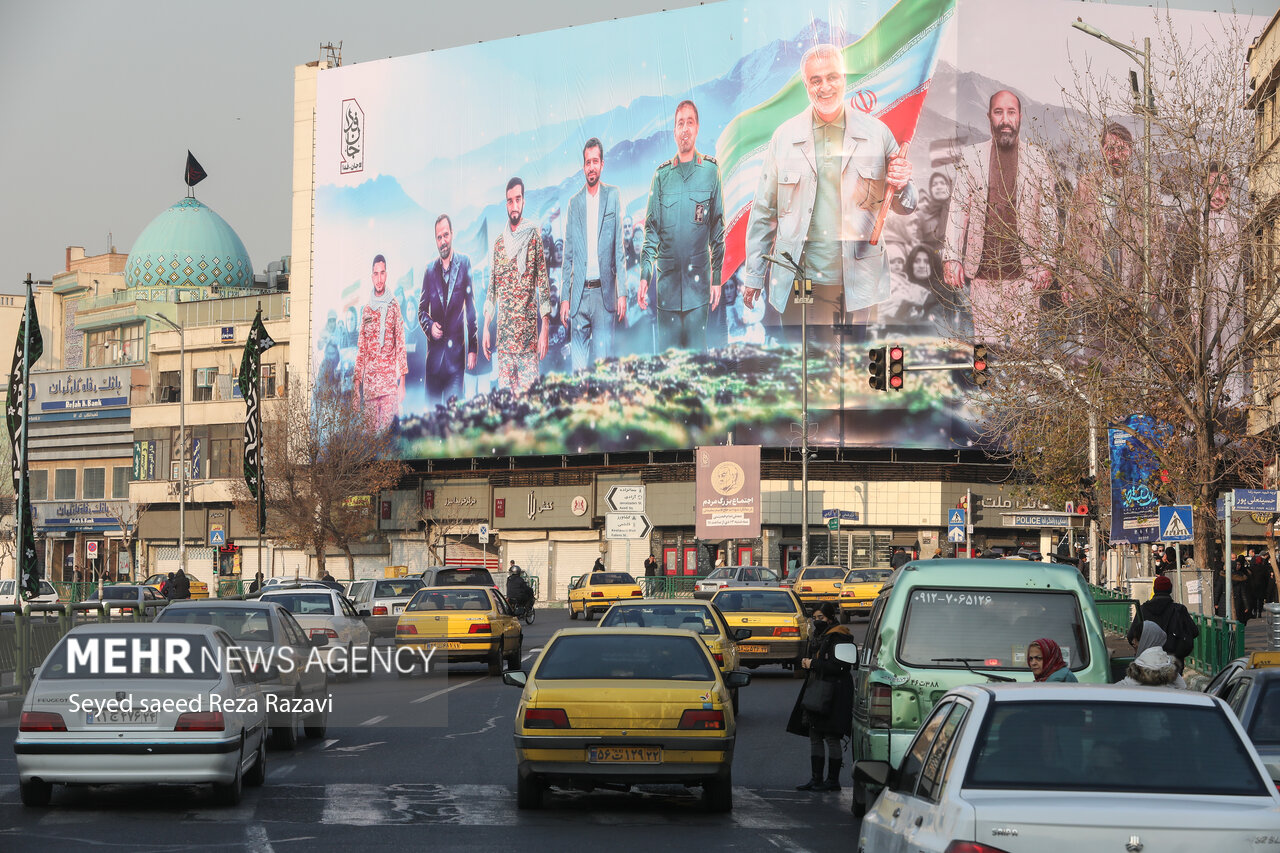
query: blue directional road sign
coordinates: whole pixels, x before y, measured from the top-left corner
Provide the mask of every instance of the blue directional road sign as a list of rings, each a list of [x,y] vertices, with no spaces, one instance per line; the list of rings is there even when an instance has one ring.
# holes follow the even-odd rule
[[[948,510],[948,541],[954,543],[964,542],[965,538],[966,510],[961,508],[953,508]]]
[[[1160,541],[1172,543],[1193,541],[1193,518],[1192,507],[1187,504],[1177,506],[1160,506],[1158,522],[1159,536]]]

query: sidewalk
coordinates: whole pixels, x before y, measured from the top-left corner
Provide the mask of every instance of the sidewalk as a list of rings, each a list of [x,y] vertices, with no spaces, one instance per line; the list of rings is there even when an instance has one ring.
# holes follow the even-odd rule
[[[1267,622],[1265,618],[1250,619],[1244,629],[1245,654],[1260,651],[1269,651]],[[1124,636],[1107,630],[1105,639],[1112,658],[1132,657],[1134,651]],[[1192,689],[1202,689],[1212,678],[1215,673],[1203,673],[1188,667],[1184,677]]]

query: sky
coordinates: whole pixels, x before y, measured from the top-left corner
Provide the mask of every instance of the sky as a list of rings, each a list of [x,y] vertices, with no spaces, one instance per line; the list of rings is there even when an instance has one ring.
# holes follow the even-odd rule
[[[321,44],[341,42],[344,65],[699,4],[690,0],[478,0],[367,0],[360,4],[330,0],[222,0],[214,4],[177,0],[47,0],[37,3],[0,1],[0,29],[7,37],[0,64],[0,114],[11,116],[0,188],[0,292],[20,292],[27,273],[44,280],[63,270],[67,245],[83,246],[87,253],[128,252],[140,232],[157,215],[186,194],[181,175],[189,148],[209,174],[195,194],[237,229],[258,272],[290,251],[293,67],[321,57]],[[1235,0],[1236,12],[1271,16],[1276,0]],[[1227,0],[1175,0],[1174,7],[1229,11]],[[1081,16],[1095,2],[1080,2]]]

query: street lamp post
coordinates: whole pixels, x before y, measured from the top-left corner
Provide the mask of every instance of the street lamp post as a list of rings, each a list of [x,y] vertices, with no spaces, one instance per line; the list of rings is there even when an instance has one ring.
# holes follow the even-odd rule
[[[179,491],[180,507],[179,530],[179,558],[180,570],[186,575],[185,501],[186,491],[186,445],[187,439],[185,429],[185,336],[183,327],[160,314],[148,314],[148,318],[161,322],[178,333],[180,342],[179,399],[180,420],[179,437]]]

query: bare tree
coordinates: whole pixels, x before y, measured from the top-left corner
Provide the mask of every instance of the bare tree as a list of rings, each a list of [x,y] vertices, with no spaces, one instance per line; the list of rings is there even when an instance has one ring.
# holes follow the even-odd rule
[[[347,555],[349,572],[354,577],[353,541],[376,531],[377,519],[375,510],[380,493],[396,484],[406,469],[396,457],[399,442],[393,433],[375,429],[372,413],[354,408],[350,396],[330,387],[317,387],[311,399],[299,394],[278,402],[264,414],[263,434],[265,504],[269,534],[291,546],[315,552],[319,577],[325,573],[325,555],[330,544],[338,547]],[[257,507],[242,479],[235,480],[236,509],[256,529]]]
[[[419,521],[423,526],[427,548],[435,565],[444,565],[451,536],[455,542],[475,531],[476,518],[471,517],[476,513],[472,509],[461,504],[453,504],[446,506],[438,506],[420,511]]]
[[[1039,190],[1054,202],[1038,223],[1017,223],[1000,234],[1045,273],[1032,296],[1009,289],[973,319],[985,343],[991,344],[993,381],[978,391],[986,438],[1028,476],[1059,497],[1071,498],[1088,469],[1090,416],[1105,442],[1108,427],[1125,432],[1148,461],[1139,472],[1120,472],[1126,501],[1192,504],[1196,515],[1195,548],[1201,564],[1212,565],[1217,493],[1239,482],[1257,482],[1275,450],[1271,437],[1249,426],[1251,370],[1278,357],[1275,334],[1280,308],[1274,289],[1273,246],[1259,241],[1245,179],[1255,158],[1252,114],[1243,110],[1241,67],[1247,42],[1235,19],[1223,18],[1221,32],[1182,32],[1168,15],[1155,15],[1152,53],[1153,110],[1150,164],[1144,156],[1140,116],[1144,106],[1131,100],[1129,82],[1078,67],[1074,91],[1065,91],[1066,120],[1039,130],[1039,145],[1051,167]],[[1150,429],[1137,429],[1128,422],[1133,414],[1148,416]],[[1100,481],[1106,483],[1106,445],[1102,445]]]
[[[136,550],[139,524],[142,516],[149,510],[149,504],[142,503],[119,502],[103,501],[102,506],[105,514],[114,520],[121,533],[122,545],[129,556],[131,569],[136,579],[140,579]]]

